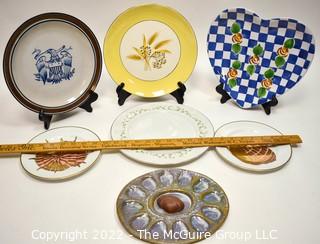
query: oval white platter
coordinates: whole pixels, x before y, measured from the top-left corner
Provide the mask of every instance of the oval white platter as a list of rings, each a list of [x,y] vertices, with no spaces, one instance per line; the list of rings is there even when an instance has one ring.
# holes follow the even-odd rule
[[[90,168],[96,161],[100,154],[100,150],[88,153],[86,152],[73,154],[69,153],[44,155],[38,154],[22,154],[20,159],[23,169],[32,176],[39,179],[52,181],[57,180],[62,180],[71,178],[81,174]],[[67,126],[52,129],[39,134],[30,140],[29,143],[59,142],[60,141],[96,141],[101,139],[93,132],[87,129],[80,127]]]
[[[276,160],[272,162],[265,164],[251,164],[243,162],[231,153],[228,148],[224,147],[216,147],[216,151],[220,156],[232,165],[245,170],[259,172],[263,172],[272,171],[280,168],[286,164],[290,160],[292,153],[292,149],[290,145],[282,145],[278,146],[271,147],[276,156]],[[268,125],[259,122],[251,121],[235,121],[225,124],[216,130],[215,137],[238,136],[251,136],[274,135],[281,135],[282,133]]]
[[[111,127],[111,136],[113,140],[138,139],[176,138],[195,137],[212,137],[214,134],[213,126],[207,117],[198,111],[190,107],[183,105],[159,102],[161,103],[151,103],[138,106],[129,109],[118,116]],[[203,148],[189,148],[174,150],[121,150],[121,152],[130,158],[144,163],[156,165],[172,165],[186,162],[198,157],[206,151],[207,147]]]

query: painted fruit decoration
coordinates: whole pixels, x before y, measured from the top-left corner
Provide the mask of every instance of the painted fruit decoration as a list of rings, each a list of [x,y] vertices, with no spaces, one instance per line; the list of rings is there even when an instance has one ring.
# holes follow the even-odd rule
[[[260,61],[260,58],[259,58],[263,53],[264,50],[260,44],[259,44],[253,48],[253,54],[250,58],[249,60],[249,64],[246,69],[247,73],[251,76],[255,72],[256,68],[256,65],[259,65]]]
[[[232,46],[232,50],[235,54],[239,54],[241,51],[241,45],[243,38],[242,34],[240,32],[240,25],[236,22],[234,22],[231,27],[231,31],[233,35],[232,36],[232,42],[233,42]]]
[[[228,78],[229,78],[228,81],[228,85],[232,88],[236,86],[237,84],[237,79],[238,71],[241,67],[241,63],[237,60],[232,63],[232,66],[227,74]]]
[[[294,39],[287,39],[284,43],[282,47],[280,47],[277,51],[277,56],[275,60],[275,63],[278,68],[282,67],[286,62],[286,58],[288,57],[289,53],[289,49],[291,49],[293,48],[295,43]]]
[[[262,97],[266,96],[268,90],[272,87],[273,83],[274,72],[271,68],[264,72],[264,78],[261,82],[261,86],[258,90],[258,97]]]

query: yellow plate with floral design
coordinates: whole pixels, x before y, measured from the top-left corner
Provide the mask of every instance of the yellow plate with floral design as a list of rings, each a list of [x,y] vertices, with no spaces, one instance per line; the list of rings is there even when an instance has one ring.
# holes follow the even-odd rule
[[[106,66],[113,80],[118,84],[124,83],[124,89],[133,94],[144,97],[158,97],[170,93],[178,88],[177,82],[186,82],[192,72],[196,62],[197,54],[197,44],[195,35],[191,26],[185,18],[179,13],[171,8],[155,4],[134,7],[127,10],[117,17],[107,32],[104,43],[104,57]]]

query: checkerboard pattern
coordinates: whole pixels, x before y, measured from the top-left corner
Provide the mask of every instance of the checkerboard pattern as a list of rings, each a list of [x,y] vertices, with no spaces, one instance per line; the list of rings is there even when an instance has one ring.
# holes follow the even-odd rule
[[[220,82],[224,84],[224,88],[231,98],[235,100],[240,107],[249,108],[270,101],[274,96],[282,94],[296,85],[306,72],[313,58],[315,50],[314,38],[309,29],[304,25],[293,19],[278,19],[264,20],[255,14],[246,10],[241,8],[235,9],[227,9],[220,14],[211,25],[207,39],[207,44],[209,59],[215,74],[219,76]],[[277,54],[277,50],[282,46],[286,40],[292,38],[296,41],[293,48],[289,50],[289,55],[286,59],[286,63],[281,68],[277,68],[275,61]],[[265,97],[259,98],[257,94],[258,89],[262,86],[261,82],[264,78],[264,72],[271,67],[275,72],[272,86]],[[232,33],[230,29],[234,22],[237,22],[241,28],[240,32],[244,38],[241,44],[242,49],[239,54],[232,53]],[[249,76],[246,70],[250,57],[253,56],[253,47],[259,44],[265,49],[253,75]],[[242,64],[237,76],[237,85],[232,88],[228,85],[227,74],[234,60],[239,60]]]

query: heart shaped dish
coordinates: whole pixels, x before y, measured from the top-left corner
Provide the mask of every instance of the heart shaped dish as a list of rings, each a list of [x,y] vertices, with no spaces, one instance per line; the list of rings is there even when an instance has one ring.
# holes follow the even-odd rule
[[[242,8],[224,10],[211,24],[207,39],[207,43],[209,59],[215,74],[219,76],[221,86],[226,94],[230,97],[242,108],[250,108],[259,105],[265,104],[275,99],[276,101],[276,96],[284,94],[288,90],[294,87],[304,75],[308,69],[313,58],[315,50],[314,38],[309,29],[304,25],[296,20],[290,19],[279,18],[268,20],[261,19],[258,15]]]

